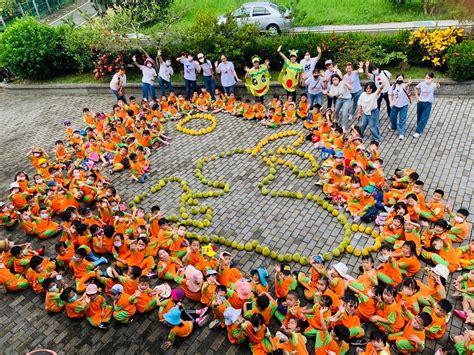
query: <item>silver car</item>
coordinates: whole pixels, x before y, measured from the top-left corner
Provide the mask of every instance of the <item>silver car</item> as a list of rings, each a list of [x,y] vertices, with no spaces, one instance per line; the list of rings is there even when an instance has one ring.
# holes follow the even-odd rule
[[[291,12],[290,10],[276,4],[269,2],[250,2],[244,4],[236,10],[232,12],[231,16],[236,20],[238,26],[241,26],[245,24],[253,24],[262,32],[267,32],[271,35],[276,35],[282,31],[287,30],[291,27]],[[218,19],[218,23],[225,23],[227,18],[226,16],[220,16]]]

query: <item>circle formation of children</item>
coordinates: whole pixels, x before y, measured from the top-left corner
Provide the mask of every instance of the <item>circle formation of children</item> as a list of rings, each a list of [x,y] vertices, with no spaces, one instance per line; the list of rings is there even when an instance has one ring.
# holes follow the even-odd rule
[[[0,203],[0,224],[9,230],[19,226],[29,237],[43,239],[56,238],[55,250],[35,249],[29,243],[19,244],[6,240],[1,241],[0,284],[3,292],[16,292],[30,288],[44,297],[46,311],[53,313],[65,311],[69,318],[86,318],[91,326],[107,330],[111,321],[130,323],[137,313],[156,312],[159,322],[171,329],[162,349],[168,349],[178,337],[188,337],[195,328],[208,324],[211,329],[225,329],[230,344],[248,343],[254,354],[274,352],[308,354],[307,339],[314,338],[315,354],[345,354],[352,346],[363,354],[381,354],[419,352],[424,349],[426,339],[441,339],[454,306],[447,298],[447,281],[451,272],[467,270],[455,280],[456,297],[463,297],[462,309],[453,311],[469,325],[474,324],[474,242],[456,249],[455,244],[465,241],[469,235],[466,209],[451,210],[441,189],[436,189],[427,203],[419,175],[411,169],[397,169],[392,177],[386,179],[376,139],[364,147],[359,128],[346,129],[334,121],[332,110],[322,111],[319,102],[310,109],[305,94],[297,108],[291,94],[284,105],[277,96],[271,101],[270,117],[265,118],[265,106],[259,101],[257,110],[230,94],[224,97],[217,88],[214,101],[210,102],[210,95],[204,88],[190,101],[172,91],[160,100],[143,100],[139,106],[132,96],[128,105],[120,98],[111,113],[94,113],[84,108],[85,130],[74,129],[66,122],[66,142],[56,140],[53,157],[37,146],[27,153],[36,172],[31,178],[23,171],[18,172],[10,186],[8,201]],[[150,169],[149,154],[163,144],[170,144],[162,124],[192,110],[217,112],[224,111],[250,119],[258,118],[270,126],[301,121],[308,132],[307,140],[322,152],[319,184],[326,199],[351,215],[354,221],[374,222],[379,226],[384,243],[376,260],[370,255],[362,257],[359,275],[350,275],[347,265],[339,261],[327,267],[320,254],[311,258],[309,272],[294,272],[288,263],[277,264],[269,271],[263,265],[252,270],[240,270],[228,251],[217,252],[211,244],[201,245],[198,239],[189,238],[185,225],[174,225],[163,216],[159,206],[152,206],[149,216],[143,208],[128,209],[105,174],[128,173],[133,181],[145,183]],[[452,338],[458,354],[471,354],[474,348],[474,331],[469,328]],[[354,86],[333,75],[330,92],[342,92],[344,100],[348,99]],[[362,111],[369,117],[377,107],[375,98],[362,98]],[[374,84],[364,90],[367,95],[384,92]],[[185,309],[189,301],[202,304],[199,309]],[[287,76],[299,82],[299,74],[284,72]],[[298,71],[293,59],[289,59],[289,69]],[[427,272],[427,284],[417,277]],[[343,112],[350,110],[345,101],[341,106]]]

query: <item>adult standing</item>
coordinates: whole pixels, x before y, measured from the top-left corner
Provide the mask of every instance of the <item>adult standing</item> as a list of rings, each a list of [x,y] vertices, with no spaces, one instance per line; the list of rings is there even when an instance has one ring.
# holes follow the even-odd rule
[[[399,139],[402,140],[405,138],[406,126],[407,119],[409,106],[411,102],[409,93],[411,81],[410,79],[406,84],[404,81],[404,74],[398,74],[396,78],[396,82],[390,87],[389,94],[390,99],[392,104],[390,117],[391,125],[391,129],[394,130],[399,129]]]
[[[355,116],[357,111],[358,100],[362,92],[362,87],[360,81],[359,72],[358,70],[354,71],[353,68],[353,64],[350,62],[346,64],[346,73],[343,78],[352,88],[351,90],[352,104],[352,109],[350,109],[349,114],[351,116]],[[363,68],[363,63],[359,64],[359,68]]]
[[[222,63],[215,62],[215,69],[217,74],[220,74],[221,78],[221,84],[224,90],[224,92],[228,97],[233,91],[234,93],[234,88],[236,83],[242,81],[238,77],[237,72],[236,74],[235,68],[232,62],[227,60],[227,58],[223,53],[220,58]]]
[[[270,86],[270,82],[271,76],[269,71],[270,67],[269,64],[270,62],[267,58],[264,63],[265,64],[260,64],[261,59],[257,56],[252,56],[252,68],[245,67],[246,74],[245,75],[246,80],[245,84],[255,99],[255,103],[259,102],[262,103],[264,102],[264,96],[269,90]]]
[[[323,85],[324,92],[322,93],[329,93],[329,92],[331,88],[331,79],[334,74],[336,74],[340,77],[342,77],[342,73],[341,72],[331,59],[329,59],[325,61],[325,68],[326,68],[324,76]],[[328,95],[327,98],[327,108],[331,108],[334,104],[333,100],[335,100],[335,98],[333,98]]]
[[[188,55],[183,54],[183,55],[175,59],[184,65],[184,75],[185,87],[186,99],[190,100],[193,91],[197,91],[197,74],[201,70],[199,62],[195,60],[192,54],[186,54]]]
[[[349,83],[344,80],[338,75],[334,74],[331,79],[331,88],[328,94],[331,98],[336,98],[335,102],[331,108],[335,114],[336,122],[341,123],[342,120],[342,126],[345,132],[348,127],[348,118],[351,100],[351,90],[352,88]]]
[[[317,49],[318,55],[315,57],[311,57],[311,53],[308,51],[305,52],[304,57],[300,62],[302,66],[301,83],[300,83],[302,87],[306,87],[306,93],[309,94],[308,92],[308,88],[306,84],[306,80],[311,77],[314,73],[316,66],[321,57],[321,53],[322,53],[321,49],[318,45]]]
[[[428,122],[434,100],[434,93],[440,86],[439,82],[434,82],[434,72],[428,72],[425,76],[425,80],[421,82],[415,87],[415,91],[417,103],[417,127],[414,135],[412,136],[417,139],[423,132]]]
[[[206,88],[207,92],[209,92],[211,96],[212,101],[213,100],[215,99],[214,92],[216,85],[214,78],[214,76],[213,67],[211,61],[207,59],[203,53],[199,53],[197,56],[198,61],[200,65],[203,76],[204,85]]]
[[[156,62],[159,63],[158,81],[160,86],[160,90],[161,96],[166,96],[166,90],[170,91],[173,90],[172,82],[171,81],[171,77],[174,73],[174,71],[171,64],[171,60],[168,59],[163,61],[161,49],[158,49],[157,52]]]
[[[380,129],[379,110],[377,103],[378,98],[383,90],[383,83],[378,89],[374,82],[369,82],[364,85],[364,91],[359,98],[358,103],[358,118],[361,118],[360,131],[362,136],[363,135],[367,126],[369,126],[372,134],[372,140],[379,142],[381,141]]]
[[[121,66],[117,72],[113,75],[112,80],[111,80],[109,85],[117,100],[121,99],[123,101],[126,103],[125,91],[126,83],[126,78],[125,67]]]
[[[150,99],[154,99],[156,95],[155,94],[155,90],[154,83],[157,76],[156,71],[154,67],[154,63],[153,59],[147,56],[145,60],[143,65],[138,64],[136,60],[135,54],[132,58],[134,65],[138,67],[142,72],[142,98],[149,100],[150,95]]]
[[[390,117],[391,107],[390,108],[389,94],[391,73],[386,70],[382,70],[374,64],[366,60],[365,67],[365,71],[367,78],[375,83],[377,89],[383,86],[383,90],[382,90],[377,102],[378,109],[380,110],[382,101],[383,99],[386,103],[387,113],[388,117]]]
[[[284,55],[281,51],[281,46],[279,46],[277,50],[278,54],[283,58],[284,62],[283,67],[279,75],[279,81],[287,93],[287,98],[291,96],[296,103],[296,90],[299,83],[300,83],[302,70],[302,65],[297,62],[297,49],[289,50],[289,58]]]
[[[312,75],[305,80],[305,84],[308,96],[310,108],[312,108],[315,102],[322,106],[323,94],[323,80],[320,76],[318,69],[314,69]]]

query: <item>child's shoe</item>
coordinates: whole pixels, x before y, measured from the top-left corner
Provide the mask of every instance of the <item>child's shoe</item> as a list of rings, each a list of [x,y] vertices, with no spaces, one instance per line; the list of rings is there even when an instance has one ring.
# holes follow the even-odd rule
[[[99,329],[106,330],[108,329],[108,324],[104,323],[101,323],[98,327]]]
[[[196,324],[197,323],[199,327],[201,327],[206,323],[208,316],[209,315],[205,315],[200,317],[196,320]]]
[[[212,329],[215,329],[220,325],[220,321],[218,319],[214,319],[214,320],[210,322],[209,327],[212,331]]]
[[[454,314],[458,317],[462,319],[464,321],[466,320],[468,315],[467,316],[467,312],[460,310],[454,310]]]

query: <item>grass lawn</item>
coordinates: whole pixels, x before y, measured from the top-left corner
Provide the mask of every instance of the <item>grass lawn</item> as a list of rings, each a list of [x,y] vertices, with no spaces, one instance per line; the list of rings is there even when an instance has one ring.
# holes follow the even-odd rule
[[[39,83],[44,84],[72,84],[76,83],[87,84],[108,84],[111,78],[111,75],[95,80],[92,73],[83,73],[81,74],[72,74],[50,78],[42,81],[35,81],[18,79],[13,83],[22,84],[35,84]],[[406,79],[412,78],[413,79],[419,79],[423,78],[429,69],[425,67],[411,67],[406,71],[404,72]],[[134,69],[127,69],[127,83],[141,83],[141,72]],[[181,71],[180,73],[173,74],[172,81],[174,83],[183,82]],[[396,67],[385,67],[383,68],[391,72],[393,76],[397,75],[400,71],[400,69]],[[439,79],[448,78],[448,77],[445,73],[434,70],[435,78]],[[272,81],[276,81],[278,77],[279,71],[271,71]],[[238,74],[242,79],[244,75],[242,72]],[[365,79],[364,74],[360,78]]]
[[[450,17],[450,13],[445,13],[435,17],[428,17],[423,14],[421,0],[414,0],[408,1],[403,5],[396,5],[388,0],[298,0],[291,1],[284,0],[273,0],[273,2],[295,9],[296,18],[294,24],[296,26],[310,26],[336,24],[356,24],[411,21],[431,19],[445,19]],[[189,26],[192,22],[194,15],[199,11],[205,10],[217,15],[221,15],[234,10],[247,1],[237,0],[175,0],[174,6],[180,9],[185,9],[187,12],[186,16],[181,20],[180,25],[185,26]]]

